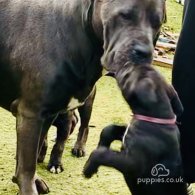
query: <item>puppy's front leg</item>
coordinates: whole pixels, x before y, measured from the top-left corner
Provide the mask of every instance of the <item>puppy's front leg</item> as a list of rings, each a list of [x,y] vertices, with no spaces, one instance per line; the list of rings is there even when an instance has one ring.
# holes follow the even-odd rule
[[[86,178],[89,178],[98,171],[98,167],[101,165],[112,167],[123,173],[127,171],[129,168],[129,166],[130,158],[123,153],[124,152],[119,152],[111,150],[105,147],[99,147],[99,148],[95,150],[92,153],[84,166],[84,168],[83,173]]]
[[[122,139],[127,127],[125,126],[114,125],[110,125],[106,127],[105,127],[102,131],[100,135],[100,139],[98,144],[98,148],[99,147],[103,146],[109,148],[111,144],[114,140],[118,140],[122,141]]]

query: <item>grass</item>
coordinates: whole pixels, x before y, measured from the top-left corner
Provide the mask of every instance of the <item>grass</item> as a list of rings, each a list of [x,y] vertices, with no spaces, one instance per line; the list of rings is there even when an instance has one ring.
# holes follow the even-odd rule
[[[181,28],[182,20],[182,18],[183,6],[182,6],[179,4],[174,1],[176,0],[168,0],[166,1],[167,7],[167,23],[163,25],[164,28],[169,31],[173,33],[179,33]]]
[[[49,147],[45,162],[42,164],[37,166],[37,171],[39,175],[43,177],[45,181],[49,184],[51,190],[50,195],[108,195],[121,194],[126,195],[130,194],[122,175],[117,171],[110,168],[101,167],[97,175],[95,175],[92,179],[88,180],[83,178],[82,173],[83,166],[92,150],[96,148],[100,133],[103,127],[111,123],[127,123],[130,119],[130,111],[127,105],[123,99],[113,78],[103,77],[97,82],[97,95],[95,101],[90,125],[96,126],[90,129],[89,137],[87,143],[87,156],[79,159],[71,156],[70,152],[77,135],[77,130],[72,134],[65,146],[65,152],[63,156],[64,172],[58,175],[49,173],[45,170],[53,143],[51,140],[55,134],[55,129],[53,126],[49,132]],[[14,156],[15,158],[16,139],[15,126],[15,118],[8,112],[0,108],[0,136],[1,134],[0,144],[0,195],[9,195],[16,194],[18,190],[17,186],[10,181],[14,173],[15,165]],[[173,32],[180,32],[180,26],[182,7],[173,0],[167,0],[168,9],[167,7],[168,15],[168,23],[164,25]],[[156,67],[165,77],[169,83],[171,80],[171,69]],[[119,143],[115,144],[119,146]]]

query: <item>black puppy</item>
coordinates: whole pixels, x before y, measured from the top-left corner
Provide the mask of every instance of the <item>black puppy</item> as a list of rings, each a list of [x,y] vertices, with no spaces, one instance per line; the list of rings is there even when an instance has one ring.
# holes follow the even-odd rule
[[[90,156],[84,167],[84,173],[85,177],[89,178],[98,171],[98,167],[101,165],[112,167],[120,171],[124,176],[126,182],[130,190],[133,195],[183,195],[187,194],[186,186],[182,179],[181,159],[179,147],[179,132],[176,123],[176,115],[181,114],[183,108],[174,89],[169,85],[165,81],[158,72],[154,70],[151,66],[140,66],[127,68],[127,63],[115,76],[122,91],[124,97],[132,109],[133,117],[131,122],[128,127],[124,126],[111,125],[103,129],[98,146],[98,147]],[[109,148],[113,140],[122,140],[122,148],[120,152],[114,151]]]

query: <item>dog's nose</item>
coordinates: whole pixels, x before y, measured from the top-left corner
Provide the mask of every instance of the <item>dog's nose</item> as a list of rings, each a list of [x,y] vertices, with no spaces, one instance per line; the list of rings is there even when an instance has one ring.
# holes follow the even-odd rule
[[[148,45],[140,44],[136,44],[133,49],[133,56],[134,60],[138,61],[142,61],[142,62],[151,60],[152,58],[152,48]]]

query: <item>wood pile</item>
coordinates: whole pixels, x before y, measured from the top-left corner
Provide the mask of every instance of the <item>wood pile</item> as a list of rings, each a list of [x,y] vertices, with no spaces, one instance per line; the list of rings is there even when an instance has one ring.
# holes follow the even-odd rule
[[[179,35],[180,34],[173,34],[169,32],[164,32],[162,31],[156,44],[155,49],[153,63],[155,65],[171,68],[172,68],[173,63],[173,59],[176,48],[177,43]]]

